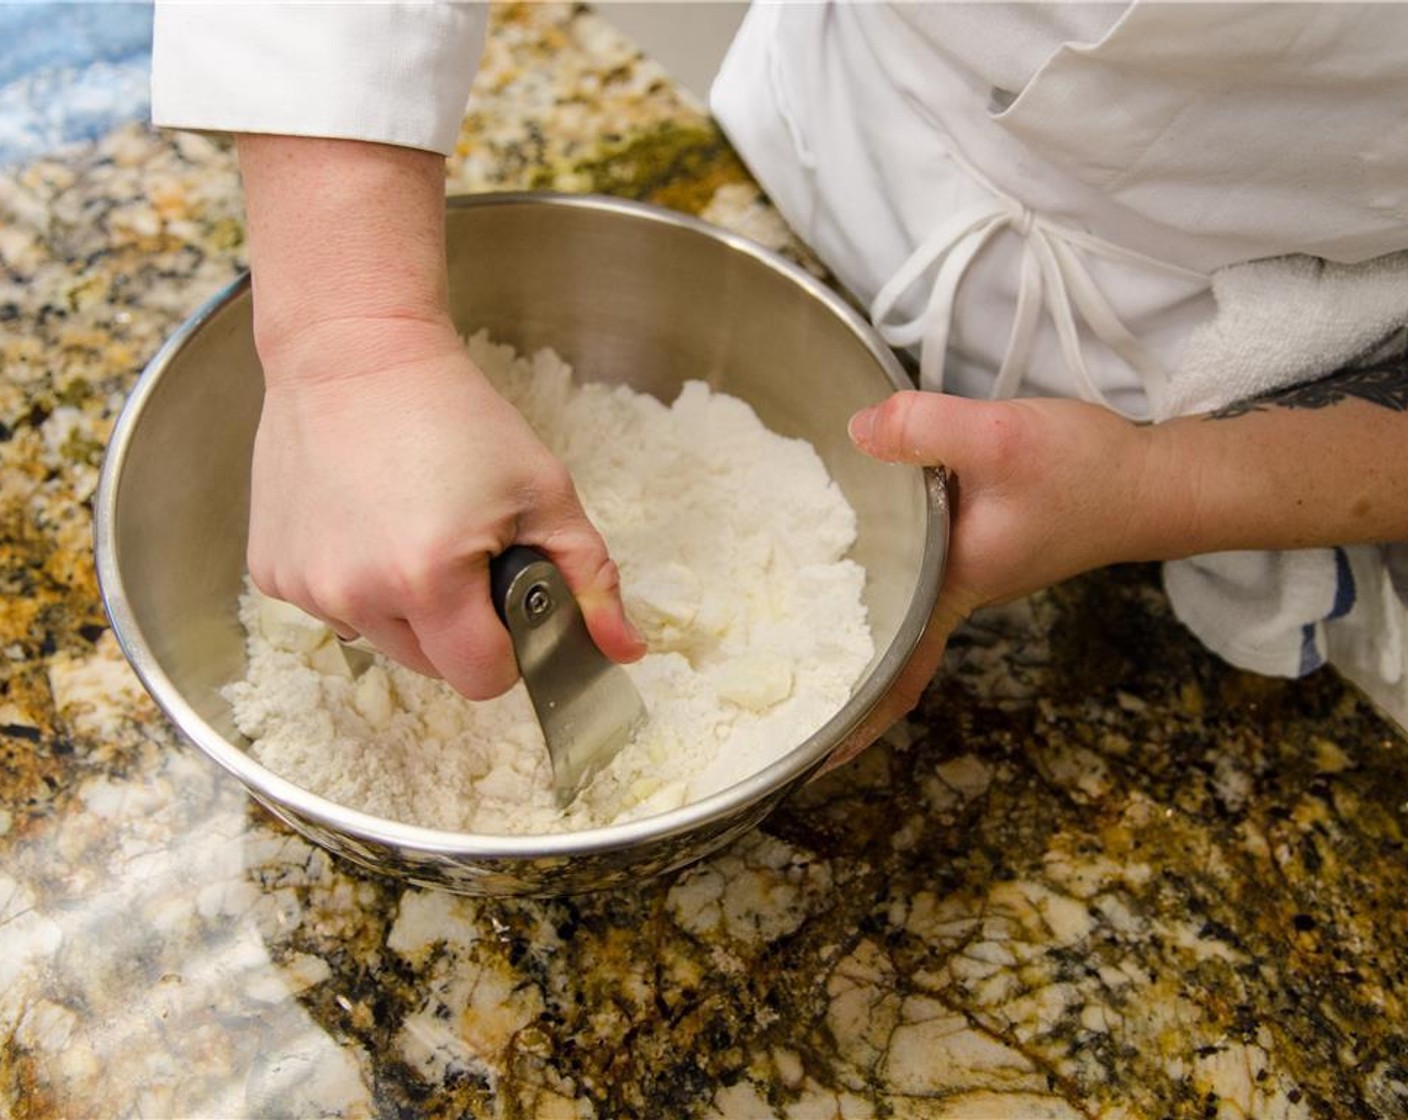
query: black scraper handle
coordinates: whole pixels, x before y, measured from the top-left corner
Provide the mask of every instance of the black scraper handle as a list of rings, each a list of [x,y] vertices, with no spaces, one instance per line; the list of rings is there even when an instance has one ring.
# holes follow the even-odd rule
[[[490,559],[490,587],[493,604],[500,620],[507,626],[507,600],[514,582],[523,571],[534,564],[550,562],[545,555],[532,547],[521,545],[513,545]]]

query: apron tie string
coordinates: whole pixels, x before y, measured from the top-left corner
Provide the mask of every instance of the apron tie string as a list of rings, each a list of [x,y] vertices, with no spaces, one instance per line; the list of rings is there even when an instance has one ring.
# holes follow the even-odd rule
[[[927,237],[881,289],[870,306],[871,319],[882,336],[892,347],[920,346],[920,379],[925,388],[940,390],[955,298],[968,267],[996,233],[1010,229],[1024,240],[1016,305],[1005,353],[994,382],[992,399],[1014,396],[1028,370],[1043,305],[1052,319],[1066,366],[1082,399],[1114,408],[1091,376],[1080,341],[1076,314],[1095,337],[1126,361],[1142,380],[1152,415],[1159,415],[1167,384],[1167,372],[1126,328],[1086,268],[1080,253],[1120,262],[1128,262],[1193,279],[1206,277],[1051,222],[1009,197],[999,195],[958,210]],[[896,305],[935,264],[939,267],[923,310],[912,319],[895,320]]]

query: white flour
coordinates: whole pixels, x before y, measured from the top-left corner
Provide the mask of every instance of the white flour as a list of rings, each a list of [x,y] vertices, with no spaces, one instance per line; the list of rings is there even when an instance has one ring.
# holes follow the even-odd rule
[[[241,601],[241,618],[249,634],[247,677],[224,690],[255,757],[282,777],[344,805],[407,823],[481,833],[565,831],[650,815],[708,796],[765,767],[820,726],[841,707],[874,653],[861,596],[866,573],[845,556],[855,535],[855,515],[809,443],[771,434],[746,404],[691,381],[671,406],[626,388],[573,383],[570,368],[549,351],[524,360],[479,334],[468,342],[475,360],[571,471],[582,500],[620,567],[628,610],[652,651],[629,669],[650,716],[631,742],[564,813],[554,803],[547,752],[522,684],[497,700],[472,704],[445,686],[384,660],[353,681],[338,646],[324,626],[293,608],[250,592]]]

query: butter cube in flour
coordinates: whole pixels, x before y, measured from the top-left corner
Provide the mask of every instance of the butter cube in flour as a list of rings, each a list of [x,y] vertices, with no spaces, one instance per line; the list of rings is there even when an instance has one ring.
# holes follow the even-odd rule
[[[726,661],[711,677],[720,697],[750,711],[762,712],[788,698],[792,693],[794,681],[792,668],[787,658],[765,651],[751,651]]]
[[[658,650],[676,649],[687,643],[690,630],[700,610],[702,591],[701,581],[693,570],[682,564],[673,562],[635,573],[625,582],[626,606],[629,614],[652,648]]]
[[[274,598],[261,595],[258,603],[257,614],[259,629],[274,646],[304,655],[311,654],[329,637],[329,630],[323,623],[290,603]]]
[[[384,729],[390,726],[394,707],[390,679],[384,670],[378,665],[373,665],[366,670],[358,680],[354,696],[354,706],[373,729]]]

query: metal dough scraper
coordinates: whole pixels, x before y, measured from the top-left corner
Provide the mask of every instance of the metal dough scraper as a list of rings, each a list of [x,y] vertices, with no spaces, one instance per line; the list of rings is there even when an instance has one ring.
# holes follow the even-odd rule
[[[554,771],[554,783],[559,807],[567,807],[593,775],[613,759],[646,713],[643,701],[626,671],[603,654],[592,640],[576,600],[556,566],[535,549],[515,544],[490,562],[492,601],[511,636],[520,671],[545,738]]]

